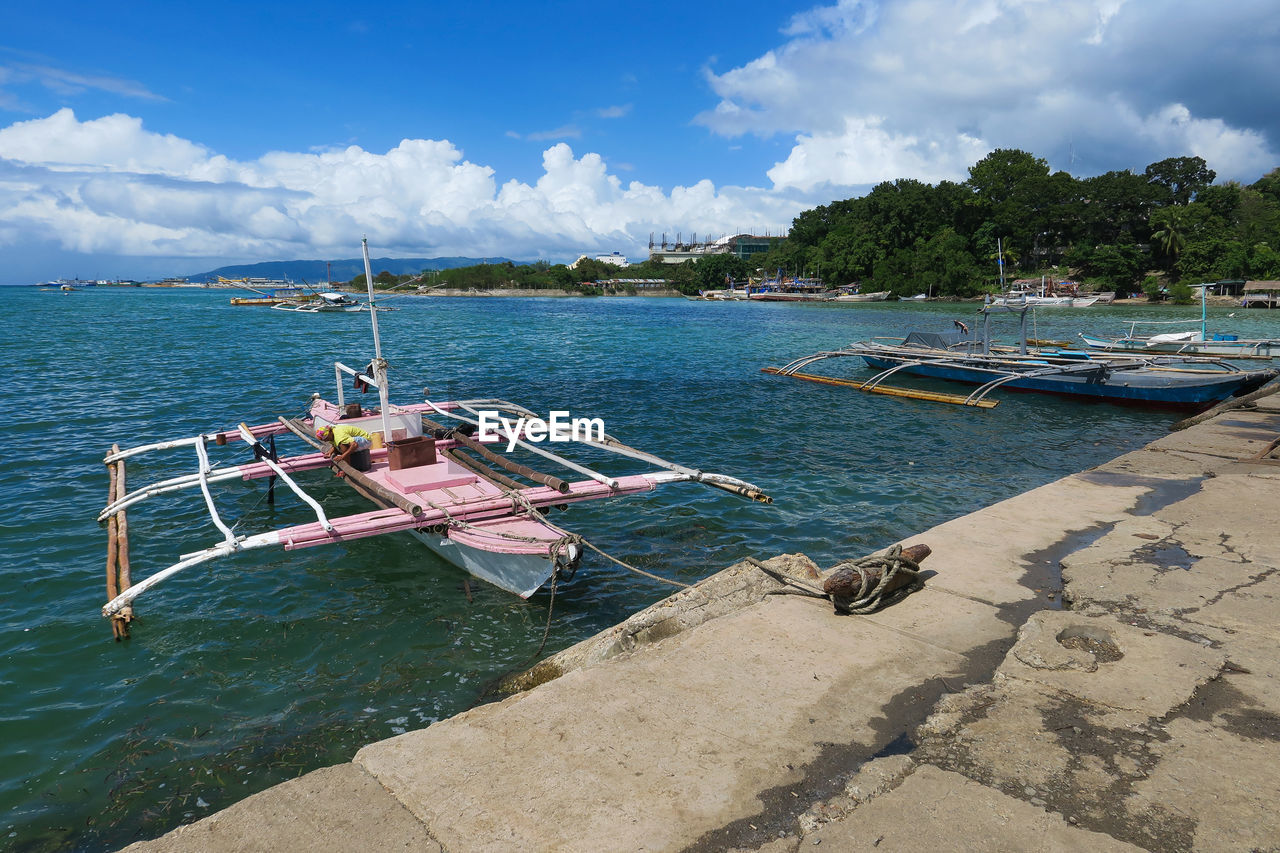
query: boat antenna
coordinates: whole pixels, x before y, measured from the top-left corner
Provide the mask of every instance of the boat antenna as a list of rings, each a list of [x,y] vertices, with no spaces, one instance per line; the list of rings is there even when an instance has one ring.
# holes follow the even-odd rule
[[[1207,333],[1207,296],[1208,284],[1204,283],[1200,287],[1202,308],[1201,340],[1208,340]]]
[[[382,357],[376,304],[374,298],[374,291],[368,247],[367,236],[362,238],[363,257],[375,351],[372,365],[374,374],[375,383],[378,387],[384,439],[391,442],[392,435],[389,417],[389,397],[387,371],[387,364]]]
[[[363,260],[366,280],[375,350],[375,359],[382,360],[380,340],[376,309],[374,303],[374,291],[368,247],[367,237],[362,237]]]

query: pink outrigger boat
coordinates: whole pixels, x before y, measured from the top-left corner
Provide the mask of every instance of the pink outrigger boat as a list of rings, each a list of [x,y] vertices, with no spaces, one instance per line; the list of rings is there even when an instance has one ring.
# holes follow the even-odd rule
[[[533,417],[531,411],[506,401],[486,399],[392,405],[388,398],[387,364],[381,354],[377,311],[371,311],[375,353],[372,363],[360,370],[335,361],[336,401],[314,395],[307,416],[210,433],[110,452],[104,461],[123,477],[124,461],[150,451],[193,448],[200,468],[194,473],[164,480],[115,497],[98,516],[101,522],[123,514],[128,507],[155,495],[198,487],[223,541],[193,553],[121,591],[102,608],[104,617],[116,617],[145,591],[181,571],[239,551],[275,547],[292,550],[399,532],[410,532],[443,559],[496,586],[527,598],[557,573],[575,571],[583,553],[583,540],[547,521],[543,514],[552,506],[638,494],[675,482],[702,482],[766,504],[772,500],[758,488],[742,480],[678,465],[628,446],[600,431],[593,437],[574,436],[574,441],[648,464],[654,471],[615,477],[602,474],[535,443],[517,439],[516,444],[582,477],[572,482],[537,472],[492,452],[472,436],[483,411]],[[367,471],[340,463],[347,482],[376,506],[370,511],[332,519],[293,477],[335,465],[314,437],[316,429],[341,423],[384,436],[388,447],[371,449]],[[254,534],[239,535],[218,515],[209,484],[277,478],[314,512],[314,521]],[[253,462],[216,468],[210,463],[209,445],[226,445],[243,440],[255,456]],[[378,390],[379,407],[347,406],[343,387],[345,378]],[[295,436],[310,446],[307,452],[277,457],[273,449],[275,436]],[[521,483],[465,454],[465,450],[537,484]],[[367,241],[363,244],[370,303],[374,300]],[[447,430],[433,416],[458,423]]]

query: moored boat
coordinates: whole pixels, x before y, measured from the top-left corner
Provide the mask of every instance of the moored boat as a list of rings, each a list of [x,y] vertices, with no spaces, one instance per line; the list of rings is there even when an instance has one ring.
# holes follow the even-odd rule
[[[128,508],[157,495],[185,490],[201,492],[211,521],[222,534],[222,541],[185,555],[173,565],[114,591],[102,613],[114,620],[125,617],[138,595],[180,572],[227,555],[262,548],[300,549],[401,532],[411,533],[449,563],[517,595],[528,598],[546,582],[572,577],[589,543],[545,519],[546,511],[572,503],[637,495],[676,482],[698,482],[761,502],[771,502],[767,495],[746,481],[673,463],[620,442],[591,420],[580,435],[577,420],[564,441],[644,468],[638,473],[609,472],[584,465],[546,448],[530,425],[538,418],[532,411],[502,400],[484,399],[391,404],[387,361],[383,358],[378,330],[379,311],[371,311],[374,356],[363,369],[333,362],[337,393],[331,401],[314,394],[305,414],[121,450],[114,447],[104,460],[111,472],[112,498],[98,518],[111,526],[111,546],[116,546],[115,527]],[[307,519],[273,530],[250,534],[223,520],[209,486],[255,480],[279,481],[296,496]],[[195,452],[197,471],[124,492],[124,463],[149,453],[179,449]],[[368,511],[334,518],[301,484],[307,474],[332,469],[374,506]],[[333,427],[351,427],[367,436],[368,447],[347,460],[337,459],[322,438]],[[488,447],[498,441],[570,472],[563,477],[535,470]],[[252,456],[247,462],[214,465],[212,454],[234,452],[240,441]],[[376,391],[376,405],[349,402],[344,384],[349,380],[358,391]],[[275,439],[300,441],[303,450],[286,455],[276,453]],[[485,431],[495,420],[502,424],[497,435]],[[557,412],[542,424],[555,428]],[[365,245],[366,280],[372,282]],[[558,441],[553,433],[542,432],[540,438]]]
[[[311,298],[300,300],[290,300],[277,303],[270,306],[274,310],[290,311],[301,313],[350,313],[368,310],[372,303],[361,302],[346,294],[330,291],[316,292]],[[383,306],[377,310],[388,310]]]
[[[1276,369],[1246,370],[1225,360],[1169,356],[1095,357],[1086,352],[1034,351],[1026,347],[1026,306],[1015,308],[991,304],[984,307],[984,326],[980,334],[971,335],[967,326],[943,333],[914,332],[894,343],[872,340],[853,343],[839,350],[819,353],[796,360],[774,372],[789,376],[821,360],[851,356],[882,372],[862,383],[861,390],[872,390],[889,377],[901,374],[949,380],[980,386],[964,402],[973,406],[999,387],[1115,402],[1201,410],[1222,400],[1250,392],[1280,375]],[[992,312],[1019,312],[1022,323],[1022,340],[1017,352],[998,352],[990,346],[989,322]]]
[[[1280,339],[1240,339],[1236,335],[1216,333],[1207,338],[1200,332],[1182,332],[1158,334],[1148,336],[1125,334],[1110,339],[1079,332],[1080,340],[1089,348],[1101,351],[1123,353],[1157,353],[1213,356],[1225,358],[1251,358],[1270,359],[1280,357]]]
[[[884,291],[865,293],[855,291],[843,290],[831,300],[838,302],[877,302],[886,301],[890,295],[890,291]]]
[[[1095,294],[1080,294],[1078,285],[1070,281],[1051,282],[1042,277],[1037,288],[1033,280],[1017,280],[1012,283],[1012,288],[993,299],[994,304],[1008,306],[1028,305],[1034,307],[1088,307],[1098,302],[1102,296]]]
[[[1280,357],[1280,339],[1242,339],[1238,335],[1227,333],[1209,333],[1208,324],[1206,287],[1201,287],[1201,318],[1197,321],[1132,321],[1125,332],[1110,338],[1079,333],[1080,338],[1086,347],[1094,350],[1121,353],[1159,353],[1245,359],[1268,359]],[[1189,330],[1144,334],[1138,333],[1138,328],[1184,326],[1195,323],[1196,327]]]

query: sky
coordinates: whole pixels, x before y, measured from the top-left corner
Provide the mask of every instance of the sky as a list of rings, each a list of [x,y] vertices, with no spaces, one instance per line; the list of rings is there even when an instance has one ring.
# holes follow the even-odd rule
[[[495,0],[347,3],[70,3],[10,3],[0,30],[0,284],[26,284],[63,277],[149,279],[253,261],[354,258],[365,235],[375,257],[495,256],[566,263],[585,253],[617,252],[642,261],[652,237],[713,239],[734,233],[782,234],[803,209],[861,195],[885,180],[963,181],[970,166],[996,148],[1021,148],[1078,177],[1146,166],[1167,157],[1201,155],[1222,180],[1251,183],[1280,164],[1280,18],[1273,0],[867,0],[616,4]]]

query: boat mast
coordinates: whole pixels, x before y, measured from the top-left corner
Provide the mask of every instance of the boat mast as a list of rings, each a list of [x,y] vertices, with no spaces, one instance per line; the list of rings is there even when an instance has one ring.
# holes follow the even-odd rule
[[[367,238],[362,237],[363,258],[375,350],[373,363],[374,379],[379,390],[380,406],[384,440],[390,442],[392,438],[389,416],[389,397],[387,371],[387,364],[382,357],[376,307]]]
[[[1005,285],[1004,264],[1002,250],[1002,241],[999,236],[997,239],[997,258],[1000,284],[1001,292],[1003,293],[1005,289]]]
[[[1208,340],[1207,331],[1207,310],[1206,306],[1207,302],[1207,284],[1202,284],[1201,289],[1202,314],[1201,331],[1201,341]]]

